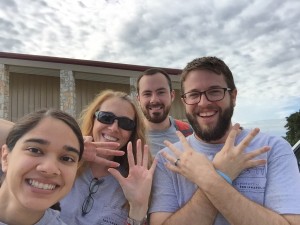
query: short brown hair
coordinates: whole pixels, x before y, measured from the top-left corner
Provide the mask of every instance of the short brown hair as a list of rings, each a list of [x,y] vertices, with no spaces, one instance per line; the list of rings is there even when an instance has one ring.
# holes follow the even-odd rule
[[[172,86],[172,82],[170,77],[168,73],[164,70],[159,68],[150,68],[146,70],[138,77],[137,82],[137,94],[139,94],[139,83],[142,77],[147,76],[156,75],[154,74],[160,73],[164,75],[168,82],[168,86],[169,86],[171,92],[173,90]]]
[[[183,85],[189,73],[190,72],[194,70],[206,70],[211,71],[219,75],[224,75],[225,81],[229,88],[232,90],[236,89],[232,73],[227,65],[220,59],[216,57],[214,57],[208,56],[210,57],[205,57],[197,58],[188,63],[181,73],[181,88],[182,94],[184,94],[184,90]]]

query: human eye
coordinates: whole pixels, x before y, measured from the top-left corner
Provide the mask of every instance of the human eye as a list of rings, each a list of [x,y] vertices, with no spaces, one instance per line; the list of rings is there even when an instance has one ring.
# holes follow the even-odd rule
[[[42,155],[43,153],[39,148],[33,147],[27,147],[26,150],[33,154],[38,155]]]
[[[217,96],[222,95],[223,91],[223,89],[215,88],[217,89],[212,89],[207,91],[207,94],[213,96]]]
[[[149,92],[144,92],[143,95],[145,97],[150,97],[151,95],[151,93]]]
[[[187,98],[191,99],[195,99],[199,97],[199,93],[197,92],[189,92],[191,93],[187,93],[186,96]]]
[[[158,91],[158,95],[164,95],[166,92],[167,91]]]
[[[76,157],[72,156],[62,156],[61,159],[62,161],[67,162],[72,162],[70,163],[74,162],[77,162],[78,160]]]

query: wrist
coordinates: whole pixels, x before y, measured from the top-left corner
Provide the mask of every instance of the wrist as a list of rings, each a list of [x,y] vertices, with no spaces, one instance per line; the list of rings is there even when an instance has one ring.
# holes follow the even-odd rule
[[[230,177],[228,175],[221,171],[216,169],[216,172],[225,180],[227,180],[225,181],[232,185],[232,181]]]
[[[146,204],[141,205],[137,205],[133,206],[134,205],[130,204],[129,217],[129,218],[139,221],[143,220],[147,214],[148,208],[148,202],[146,206]]]
[[[130,217],[127,218],[127,225],[142,225],[146,224],[146,218],[147,220],[146,216],[144,217],[140,220],[137,220]]]

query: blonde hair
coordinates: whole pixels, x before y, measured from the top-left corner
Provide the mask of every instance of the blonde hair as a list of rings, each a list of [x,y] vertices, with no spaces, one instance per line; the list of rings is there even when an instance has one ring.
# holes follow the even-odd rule
[[[82,134],[85,136],[92,136],[93,127],[95,119],[95,113],[106,100],[113,98],[118,98],[127,101],[131,105],[134,110],[135,114],[135,121],[136,125],[129,140],[132,142],[133,149],[133,153],[136,160],[136,140],[141,139],[143,145],[148,143],[146,136],[146,128],[143,119],[143,115],[140,110],[136,103],[127,93],[118,91],[108,90],[104,90],[97,95],[93,100],[82,112],[80,117],[79,122],[81,126]],[[127,144],[121,149],[126,153],[121,157],[115,157],[114,161],[118,162],[122,167],[125,171],[124,176],[128,176],[129,168],[127,157]],[[83,161],[80,166],[78,170],[78,176],[82,174],[85,169],[87,168],[88,162],[81,160]],[[150,151],[149,152],[148,169],[152,162],[152,157]]]

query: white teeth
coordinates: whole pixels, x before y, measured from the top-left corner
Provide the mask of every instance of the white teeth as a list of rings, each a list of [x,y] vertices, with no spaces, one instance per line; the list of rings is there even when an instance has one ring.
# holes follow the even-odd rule
[[[104,134],[104,138],[110,141],[113,141],[114,142],[118,140],[117,138]]]
[[[37,181],[31,179],[30,178],[28,183],[32,186],[36,188],[47,190],[52,190],[57,186],[52,184],[47,184],[41,183]]]
[[[215,114],[214,110],[213,112],[206,112],[200,113],[200,116],[204,117],[211,116]]]
[[[162,106],[158,105],[160,106],[153,106],[149,107],[150,110],[154,109],[158,110],[156,109],[162,109]]]

